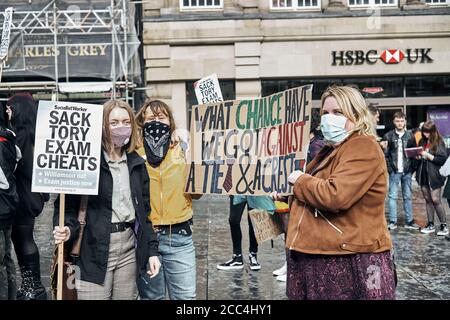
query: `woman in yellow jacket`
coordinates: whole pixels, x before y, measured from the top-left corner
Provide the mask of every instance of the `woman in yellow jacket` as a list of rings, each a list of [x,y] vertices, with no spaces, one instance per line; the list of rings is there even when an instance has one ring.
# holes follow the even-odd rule
[[[141,299],[148,299],[152,300],[165,299],[167,289],[170,299],[175,300],[196,299],[196,268],[195,249],[193,244],[191,226],[193,213],[191,195],[184,193],[185,177],[185,158],[184,151],[178,138],[174,136],[175,126],[174,119],[171,111],[167,104],[159,100],[145,101],[137,115],[137,122],[142,130],[142,146],[137,152],[145,159],[150,181],[150,200],[151,208],[150,219],[156,232],[159,243],[159,253],[162,266],[159,275],[151,279],[145,275],[138,280],[138,288]]]

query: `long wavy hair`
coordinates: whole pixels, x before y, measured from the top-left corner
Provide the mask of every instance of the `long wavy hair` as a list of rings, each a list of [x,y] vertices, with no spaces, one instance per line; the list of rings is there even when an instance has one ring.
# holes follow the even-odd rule
[[[122,151],[126,151],[130,153],[136,150],[138,143],[138,136],[135,116],[133,111],[129,104],[123,101],[119,100],[108,100],[103,106],[103,126],[102,143],[102,147],[106,152],[110,153],[113,149],[113,145],[111,137],[111,131],[109,123],[109,118],[111,111],[115,108],[121,108],[126,110],[129,115],[132,131],[131,136],[129,141],[126,145],[122,147]]]
[[[425,144],[429,143],[430,145],[430,151],[434,153],[436,153],[440,144],[443,143],[443,139],[436,126],[433,121],[428,121],[423,124],[421,131],[422,135],[422,139],[421,144],[425,145]],[[430,133],[429,139],[425,138],[424,132],[426,133]]]
[[[342,109],[343,115],[355,124],[353,131],[361,135],[373,136],[376,137],[376,130],[372,115],[369,110],[361,93],[355,88],[348,86],[339,86],[333,85],[326,89],[321,98],[321,102],[322,108],[325,101],[328,97],[333,97],[336,99],[338,106]]]

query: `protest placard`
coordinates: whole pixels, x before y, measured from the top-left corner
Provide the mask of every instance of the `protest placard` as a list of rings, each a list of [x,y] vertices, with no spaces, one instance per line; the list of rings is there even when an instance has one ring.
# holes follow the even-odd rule
[[[194,86],[198,104],[205,104],[213,102],[223,101],[223,98],[216,73],[209,76],[201,79],[194,83]]]
[[[40,101],[37,115],[32,184],[32,192],[39,192],[94,195],[98,194],[98,188],[100,161],[102,127],[103,107],[99,105],[63,102]]]
[[[280,222],[276,220],[275,216],[268,213],[267,211],[259,209],[254,209],[248,212],[251,219],[256,239],[258,244],[260,244],[265,241],[273,239],[277,237],[283,233],[282,227]]]
[[[312,105],[311,101],[312,85],[308,85],[291,89],[268,96],[256,99],[226,101],[194,106],[192,111],[190,132],[190,153],[188,157],[186,193],[208,194],[266,195],[273,191],[277,191],[281,194],[292,194],[292,189],[287,180],[290,173],[295,170],[303,169],[308,150],[311,112]]]
[[[2,31],[2,36],[0,44],[0,60],[4,60],[7,59],[9,46],[10,38],[10,34],[12,21],[13,9],[12,7],[9,7],[5,9],[4,15],[4,19]]]

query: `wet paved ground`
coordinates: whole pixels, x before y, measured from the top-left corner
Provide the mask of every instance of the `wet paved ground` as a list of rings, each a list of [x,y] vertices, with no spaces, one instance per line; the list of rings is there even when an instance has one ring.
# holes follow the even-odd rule
[[[272,247],[270,241],[262,244],[259,249],[258,259],[262,266],[261,271],[251,271],[248,266],[248,228],[246,216],[242,217],[243,245],[243,252],[246,265],[243,270],[231,271],[218,271],[216,265],[229,259],[232,253],[231,238],[228,223],[228,197],[210,196],[204,196],[201,200],[195,201],[194,232],[194,241],[196,246],[197,262],[197,294],[199,299],[252,300],[261,299],[286,299],[285,288],[285,283],[278,282],[271,272],[283,265],[284,259],[284,250],[282,238],[275,239]],[[400,227],[392,232],[399,282],[397,289],[397,299],[415,299],[419,300],[436,299],[450,299],[450,242],[433,234],[426,235]],[[38,219],[35,231],[35,236],[40,249],[43,280],[44,286],[49,287],[49,271],[53,247],[51,233],[51,220],[53,204],[49,202]],[[416,186],[413,200],[414,214],[417,221],[422,226],[426,224],[426,216],[424,202]],[[398,209],[400,226],[404,223],[401,200]],[[448,219],[450,219],[450,211],[445,201]]]

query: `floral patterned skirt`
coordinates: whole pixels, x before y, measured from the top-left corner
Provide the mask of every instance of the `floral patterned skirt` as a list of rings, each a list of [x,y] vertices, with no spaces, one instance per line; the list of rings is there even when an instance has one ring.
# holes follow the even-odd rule
[[[305,254],[289,250],[287,269],[287,285],[286,289],[288,298],[294,300],[382,300],[395,299],[396,275],[391,251],[379,253],[363,253],[347,255],[321,255]]]

